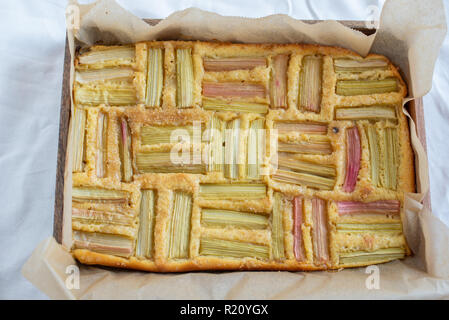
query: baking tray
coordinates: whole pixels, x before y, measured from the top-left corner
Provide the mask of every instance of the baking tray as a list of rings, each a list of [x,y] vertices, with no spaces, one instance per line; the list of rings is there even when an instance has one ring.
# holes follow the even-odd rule
[[[67,142],[68,140],[71,103],[70,90],[70,65],[71,61],[70,52],[68,44],[68,39],[66,38],[64,65],[63,71],[62,94],[61,98],[60,121],[58,144],[57,166],[56,175],[55,198],[54,214],[53,235],[57,242],[61,243],[62,239],[64,194],[64,173],[66,161]],[[426,143],[425,122],[423,108],[423,98],[418,98],[407,103],[406,108],[409,112],[416,125],[417,134],[426,152]],[[373,34],[376,30],[367,28],[365,21],[356,21],[338,20],[341,24],[359,31],[367,35]],[[428,192],[423,201],[423,205],[430,210],[431,208],[430,193]],[[160,19],[144,19],[144,21],[151,25],[155,25],[161,21]],[[301,20],[307,23],[316,23],[322,20]],[[415,190],[421,193],[421,187],[418,182]]]

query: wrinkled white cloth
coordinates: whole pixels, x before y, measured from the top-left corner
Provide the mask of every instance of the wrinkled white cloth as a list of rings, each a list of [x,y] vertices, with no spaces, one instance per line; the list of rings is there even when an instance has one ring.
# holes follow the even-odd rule
[[[65,1],[53,0],[3,0],[0,9],[0,189],[0,211],[2,219],[0,226],[0,299],[40,299],[46,297],[21,276],[20,269],[38,243],[52,234],[56,162],[58,143],[59,115],[65,39]],[[249,1],[233,0],[208,1],[204,0],[173,0],[157,1],[139,0],[131,1],[117,0],[120,5],[142,18],[163,18],[178,10],[195,7],[225,15],[257,17],[284,12],[295,18],[304,19],[375,20],[380,12],[383,0],[324,0],[320,1],[268,0]],[[449,41],[447,37],[436,64],[432,90],[424,98],[428,154],[429,158],[432,208],[435,215],[449,226],[449,163],[446,157],[449,157],[448,139],[449,135],[449,108],[446,102],[449,97]],[[449,17],[449,3],[446,2],[446,16]],[[84,0],[79,3],[92,2]]]

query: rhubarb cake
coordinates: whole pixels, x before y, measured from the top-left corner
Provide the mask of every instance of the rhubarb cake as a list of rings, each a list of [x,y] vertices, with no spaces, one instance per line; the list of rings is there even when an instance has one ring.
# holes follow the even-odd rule
[[[79,51],[75,59],[70,145],[72,180],[72,253],[81,263],[163,272],[199,270],[321,270],[371,265],[403,258],[411,253],[403,233],[404,209],[404,193],[415,192],[413,153],[411,148],[407,121],[402,111],[402,102],[408,90],[396,67],[384,56],[371,54],[364,58],[346,49],[322,46],[289,44],[285,45],[156,41],[124,46],[95,46]]]

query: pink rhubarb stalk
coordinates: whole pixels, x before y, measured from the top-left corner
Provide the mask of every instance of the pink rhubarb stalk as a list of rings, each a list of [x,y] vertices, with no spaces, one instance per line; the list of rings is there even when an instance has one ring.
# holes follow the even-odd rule
[[[341,216],[362,214],[377,214],[389,216],[393,215],[398,216],[400,212],[400,202],[397,200],[382,200],[378,201],[370,202],[346,201],[337,201],[338,213]]]
[[[77,249],[85,249],[97,252],[106,254],[119,256],[124,257],[128,257],[132,255],[134,251],[133,240],[129,238],[119,235],[106,234],[78,231],[73,231],[74,247]]]
[[[203,95],[207,97],[220,97],[227,98],[234,97],[247,98],[256,97],[265,98],[265,86],[258,84],[251,84],[236,82],[228,82],[224,83],[203,83]]]
[[[305,255],[303,246],[303,242],[302,231],[301,227],[303,223],[303,199],[300,197],[295,197],[293,201],[293,208],[294,220],[293,235],[294,239],[293,248],[296,260],[301,262],[305,260]]]
[[[342,189],[346,192],[353,192],[355,188],[360,167],[361,153],[361,145],[359,133],[357,127],[354,127],[347,129],[347,141],[346,145],[347,149],[346,156],[346,174],[345,181]]]

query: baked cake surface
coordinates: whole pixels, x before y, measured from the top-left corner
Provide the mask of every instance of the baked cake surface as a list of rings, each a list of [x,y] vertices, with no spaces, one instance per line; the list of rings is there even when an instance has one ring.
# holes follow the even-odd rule
[[[126,46],[94,46],[79,53],[76,58],[71,129],[73,186],[72,191],[72,215],[73,255],[82,263],[164,272],[200,270],[320,270],[362,266],[403,258],[410,253],[402,231],[404,194],[415,190],[413,158],[407,121],[402,111],[402,102],[407,89],[397,70],[385,57],[372,54],[364,58],[346,49],[311,45],[280,45],[155,41]]]

